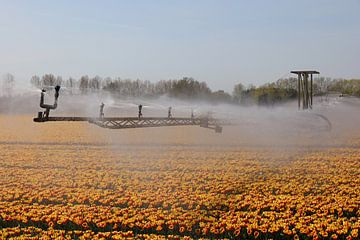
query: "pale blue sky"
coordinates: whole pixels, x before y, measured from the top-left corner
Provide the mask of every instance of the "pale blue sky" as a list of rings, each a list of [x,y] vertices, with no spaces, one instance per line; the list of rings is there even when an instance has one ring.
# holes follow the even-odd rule
[[[28,81],[33,74],[53,73],[65,77],[73,76],[77,78],[84,74],[128,78],[156,81],[162,79],[171,79],[191,76],[200,81],[206,81],[213,90],[220,89],[231,91],[233,85],[239,82],[257,85],[286,76],[290,76],[289,71],[295,69],[318,69],[323,76],[351,78],[360,78],[360,0],[216,0],[162,0],[131,0],[127,1],[113,0],[56,1],[52,0],[0,0],[0,73],[12,72],[18,81]]]

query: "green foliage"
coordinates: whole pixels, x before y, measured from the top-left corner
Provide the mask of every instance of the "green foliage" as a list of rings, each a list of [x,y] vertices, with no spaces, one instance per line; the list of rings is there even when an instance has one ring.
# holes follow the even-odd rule
[[[231,103],[232,101],[232,96],[224,91],[222,90],[218,90],[218,91],[211,93],[210,98],[209,96],[210,100],[211,100],[215,102],[224,102]]]
[[[360,79],[355,79],[347,80],[341,79],[339,80],[334,80],[330,82],[327,88],[328,91],[337,92],[341,92],[339,93],[343,94],[360,97]]]
[[[199,82],[195,80],[192,78],[185,77],[182,79],[173,81],[172,87],[170,89],[169,94],[170,96],[184,98],[184,97],[189,98],[203,98],[208,96],[212,93],[210,89],[205,82]]]
[[[295,87],[294,80],[292,79],[281,79],[276,82],[267,84],[257,87],[253,86],[249,86],[249,87],[245,89],[242,84],[238,84],[234,86],[233,96],[234,102],[241,104],[249,104],[268,105],[272,105],[290,100],[296,98],[297,94]]]
[[[234,102],[242,104],[247,104],[270,105],[281,103],[297,98],[297,78],[288,78],[286,79],[280,79],[276,82],[270,83],[257,87],[251,86],[245,89],[242,84],[238,84],[234,86],[233,96]],[[360,80],[355,79],[349,80],[339,79],[335,79],[320,77],[322,78],[315,78],[313,85],[313,95],[323,95],[329,92],[334,92],[354,96],[360,97]]]

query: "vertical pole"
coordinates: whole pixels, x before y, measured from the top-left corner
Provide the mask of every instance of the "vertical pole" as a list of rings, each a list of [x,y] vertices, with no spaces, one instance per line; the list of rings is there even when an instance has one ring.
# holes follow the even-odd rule
[[[306,109],[306,102],[305,87],[305,76],[303,73],[302,78],[302,91],[303,105],[303,109]]]
[[[298,73],[298,109],[300,109],[301,100],[300,97],[301,99],[300,93],[301,95],[300,87],[301,75],[302,74]]]
[[[311,76],[311,84],[310,82],[311,86],[310,99],[310,104],[312,109],[313,99],[313,74],[309,75]]]
[[[304,101],[303,105],[304,103],[303,109],[307,109],[307,102],[306,93],[307,87],[306,82],[307,78],[306,80],[306,74],[303,74],[303,86],[304,84],[303,89],[303,95],[304,99],[303,103]]]
[[[304,91],[305,99],[305,109],[308,109],[309,105],[309,94],[308,79],[308,75],[306,72],[304,75],[305,93]]]

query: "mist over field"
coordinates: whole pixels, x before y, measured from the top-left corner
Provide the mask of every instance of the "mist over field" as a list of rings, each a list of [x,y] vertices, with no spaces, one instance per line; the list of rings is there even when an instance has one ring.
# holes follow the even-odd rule
[[[104,112],[106,117],[137,117],[138,111],[138,105],[143,104],[143,117],[167,117],[169,107],[172,107],[172,117],[190,117],[192,110],[195,117],[211,116],[215,118],[231,120],[233,126],[224,126],[222,134],[215,134],[212,130],[200,129],[197,134],[193,134],[193,127],[184,127],[183,133],[191,135],[192,144],[202,144],[238,146],[259,146],[290,147],[294,145],[314,146],[340,144],[348,138],[357,136],[355,129],[360,116],[357,109],[360,104],[360,99],[352,97],[340,97],[335,94],[327,96],[321,96],[314,99],[314,110],[301,111],[297,110],[297,102],[293,101],[273,106],[240,106],[232,104],[215,103],[204,100],[183,100],[164,96],[156,98],[130,97],[118,98],[107,92],[83,94],[69,94],[64,87],[60,92],[57,109],[51,111],[50,116],[98,117],[101,102],[105,104]],[[44,111],[39,107],[40,89],[30,88],[32,89],[16,89],[11,97],[0,96],[0,111],[2,115],[22,115],[27,116],[29,122],[36,116],[38,111]],[[123,135],[133,131],[128,129],[116,130],[99,129],[95,126],[90,126],[87,130],[99,133],[103,132],[109,135],[113,140],[112,144],[116,144],[120,140],[115,135]],[[172,129],[178,127],[164,127],[166,128],[143,129],[144,132],[156,132],[156,136],[164,132],[171,137]],[[52,104],[54,100],[54,92],[50,90],[45,94],[45,103]],[[73,123],[65,121],[64,125],[72,125]],[[144,142],[154,141],[145,137]],[[57,123],[43,123],[48,125]],[[89,125],[86,121],[83,125]]]

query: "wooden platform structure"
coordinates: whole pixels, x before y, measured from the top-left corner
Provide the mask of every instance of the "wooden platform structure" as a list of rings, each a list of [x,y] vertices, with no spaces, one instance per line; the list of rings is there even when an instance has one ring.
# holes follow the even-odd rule
[[[319,74],[319,72],[314,70],[305,70],[301,71],[291,71],[291,73],[299,75],[298,76],[298,108],[300,109],[302,104],[302,108],[305,109],[312,108],[313,102],[313,74]]]
[[[186,126],[193,125],[215,130],[215,132],[220,133],[222,132],[222,126],[227,125],[233,125],[230,121],[226,120],[222,120],[213,118],[175,118],[153,117],[144,117],[140,118],[134,117],[106,117],[102,118],[82,117],[47,117],[39,116],[33,119],[34,122],[50,122],[67,121],[84,122],[88,122],[96,125],[103,128],[114,129],[139,128],[153,127],[176,126]]]

